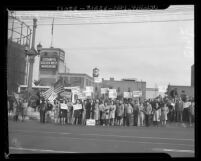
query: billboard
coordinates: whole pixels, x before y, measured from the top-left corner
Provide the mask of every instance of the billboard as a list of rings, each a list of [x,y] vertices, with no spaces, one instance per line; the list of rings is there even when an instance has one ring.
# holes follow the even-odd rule
[[[40,64],[40,68],[43,69],[55,69],[56,71],[57,67],[57,58],[55,57],[41,57]]]

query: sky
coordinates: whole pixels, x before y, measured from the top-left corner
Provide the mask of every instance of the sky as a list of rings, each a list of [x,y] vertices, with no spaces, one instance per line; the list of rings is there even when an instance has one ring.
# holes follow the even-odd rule
[[[191,75],[191,67],[194,63],[194,20],[183,21],[183,19],[189,18],[194,18],[193,6],[190,6],[187,12],[181,5],[181,10],[172,10],[164,12],[153,13],[149,11],[142,16],[143,11],[135,15],[134,12],[129,11],[118,16],[119,12],[116,13],[117,16],[111,16],[112,12],[102,11],[97,12],[84,11],[74,12],[66,11],[64,15],[71,15],[71,18],[55,18],[53,32],[53,47],[63,49],[65,52],[65,58],[66,64],[72,73],[85,73],[92,76],[92,69],[95,67],[99,68],[100,72],[100,77],[106,79],[113,77],[117,80],[124,78],[135,78],[140,81],[146,81],[147,87],[159,87],[166,86],[170,83],[172,85],[190,85]],[[51,42],[52,18],[50,18],[45,20],[39,17],[48,13],[46,12],[39,11],[38,24],[36,32],[36,45],[40,42],[44,48],[50,47]],[[34,72],[33,79],[38,80],[38,66],[39,68],[38,58],[36,58],[34,66]],[[15,12],[23,17],[24,12],[17,11],[19,12]],[[93,24],[93,22],[102,22],[105,24]],[[56,12],[58,15],[63,16],[63,13]],[[31,24],[25,17],[24,21]],[[56,25],[59,24],[70,24],[72,25]],[[179,21],[168,21],[170,20],[181,20]],[[88,20],[85,16],[91,17]],[[99,16],[103,16],[100,18],[96,18]],[[126,23],[128,22],[136,22],[134,23]],[[46,23],[50,25],[42,25]],[[110,22],[116,22],[111,24]],[[33,10],[31,13],[34,14]]]

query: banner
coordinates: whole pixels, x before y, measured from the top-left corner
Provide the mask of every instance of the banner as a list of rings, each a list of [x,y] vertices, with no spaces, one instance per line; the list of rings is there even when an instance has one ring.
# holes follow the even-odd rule
[[[109,90],[109,88],[101,88],[101,94],[106,94]]]
[[[117,94],[116,89],[109,89],[109,98],[117,98]]]
[[[124,92],[123,94],[124,98],[132,98],[132,92]]]
[[[142,91],[133,91],[133,97],[141,97],[142,95]]]

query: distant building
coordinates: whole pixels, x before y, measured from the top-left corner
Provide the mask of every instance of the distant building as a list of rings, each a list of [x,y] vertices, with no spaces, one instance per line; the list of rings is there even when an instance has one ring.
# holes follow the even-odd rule
[[[118,95],[119,95],[123,96],[123,92],[129,92],[138,91],[142,91],[142,99],[145,99],[146,97],[146,82],[140,81],[136,81],[136,79],[126,79],[118,80],[114,80],[114,78],[110,78],[110,80],[106,80],[102,79],[102,83],[100,83],[99,88],[107,88],[116,89]]]
[[[168,85],[167,93],[170,97],[171,93],[171,91],[174,90],[176,90],[179,97],[180,96],[184,94],[188,96],[189,97],[194,97],[194,87],[192,86],[180,86],[172,85]]]
[[[146,88],[146,99],[152,99],[157,97],[158,95],[159,97],[159,89],[157,88]]]
[[[90,76],[86,74],[80,73],[59,73],[58,75],[60,78],[60,76],[64,78],[64,86],[67,87],[73,87],[78,86],[82,89],[85,89],[87,85],[88,86],[94,86],[94,79]]]
[[[7,86],[8,94],[12,94],[13,91],[17,92],[18,86],[19,85],[25,84],[26,68],[26,61],[24,53],[24,46],[21,45],[21,44],[14,42],[10,40],[8,40],[7,51]]]
[[[66,71],[65,58],[65,53],[62,49],[58,48],[43,48],[40,53],[39,73],[40,85],[45,86],[49,86],[56,82],[58,78],[58,73],[63,73]]]
[[[191,86],[194,86],[194,63],[191,67]]]

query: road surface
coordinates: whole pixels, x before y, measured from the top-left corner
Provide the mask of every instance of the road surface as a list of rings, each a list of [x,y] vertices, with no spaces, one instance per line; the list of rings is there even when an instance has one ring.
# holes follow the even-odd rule
[[[174,126],[162,127],[126,127],[112,126],[114,127],[92,126],[59,125],[51,124],[42,124],[36,120],[28,120],[25,122],[15,122],[9,119],[9,154],[26,153],[137,153],[141,152],[146,153],[155,153],[160,152],[167,153],[173,157],[194,157],[194,128],[187,128]]]

